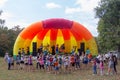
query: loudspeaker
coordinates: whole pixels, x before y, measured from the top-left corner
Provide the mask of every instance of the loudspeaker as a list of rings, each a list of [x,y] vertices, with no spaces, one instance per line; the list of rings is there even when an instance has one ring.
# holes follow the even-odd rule
[[[82,54],[82,53],[81,49],[76,50],[79,52],[79,56],[83,55]]]
[[[83,42],[81,43],[80,44],[80,50],[83,52],[85,52],[85,43]]]
[[[33,55],[32,53],[33,56],[37,56],[37,43],[35,42],[34,41],[32,45],[33,51]]]

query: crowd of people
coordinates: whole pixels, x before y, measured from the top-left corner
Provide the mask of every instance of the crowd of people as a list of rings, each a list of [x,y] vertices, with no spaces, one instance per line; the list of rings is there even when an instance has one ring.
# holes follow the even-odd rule
[[[58,51],[57,53],[53,55],[49,53],[47,54],[43,52],[45,51],[40,51],[42,52],[38,53],[36,57],[34,57],[31,55],[26,55],[22,53],[18,52],[18,55],[15,57],[14,58],[7,53],[6,54],[4,58],[5,60],[8,64],[8,70],[14,69],[21,70],[25,70],[27,72],[39,70],[50,73],[58,74],[63,72],[65,73],[69,73],[73,72],[77,70],[84,69],[80,66],[83,66],[86,70],[92,66],[93,75],[99,74],[98,73],[97,69],[98,71],[99,69],[100,74],[99,72],[100,75],[105,75],[105,68],[106,70],[105,66],[107,65],[108,66],[107,69],[107,75],[117,74],[117,70],[116,65],[118,64],[117,62],[117,58],[111,53],[108,58],[103,54],[98,55],[100,56],[94,57],[93,57],[89,50],[86,50],[86,52],[82,52],[81,56],[80,54],[79,56],[79,52],[72,52],[71,54],[69,53],[60,54]]]

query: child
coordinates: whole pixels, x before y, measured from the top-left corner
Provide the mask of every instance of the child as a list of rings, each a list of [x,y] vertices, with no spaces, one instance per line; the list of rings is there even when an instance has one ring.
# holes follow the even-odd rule
[[[53,56],[51,54],[49,59],[50,63],[50,71],[52,71],[53,63]]]
[[[59,69],[58,65],[59,65],[58,59],[56,59],[56,62],[55,60],[54,65],[55,75],[58,74]]]
[[[68,72],[69,64],[69,59],[67,55],[64,60],[64,65],[65,69],[64,72],[67,73]]]
[[[16,69],[18,70],[20,66],[20,59],[18,55],[16,57]]]
[[[24,56],[22,54],[20,61],[20,69],[22,70],[24,67]]]
[[[43,57],[40,57],[39,60],[40,66],[40,70],[42,67],[44,71],[44,62]]]
[[[31,54],[28,59],[29,69],[30,72],[33,68],[32,56]]]
[[[29,57],[25,56],[24,61],[25,67],[24,68],[27,72],[28,70],[28,58]]]
[[[58,62],[59,60],[59,68],[62,69],[62,58],[60,56]]]
[[[76,69],[80,69],[80,59],[79,55],[76,55],[75,57],[75,61]]]
[[[84,63],[86,70],[88,67],[87,68],[88,63],[88,58],[86,54],[83,58],[83,65]]]
[[[46,65],[45,63],[46,67],[46,69],[49,73],[50,69],[50,59],[49,54],[46,58]]]
[[[11,61],[11,55],[7,57],[8,69],[9,71],[11,68],[11,63],[12,59]]]
[[[100,60],[100,66],[99,64],[100,71],[100,75],[104,75],[103,71],[104,69],[104,64],[102,60]]]
[[[112,76],[114,69],[114,64],[113,57],[110,57],[109,61],[108,62],[108,71],[107,75],[111,74]]]
[[[71,71],[74,71],[75,69],[75,57],[76,56],[72,55],[71,54],[70,59]]]
[[[11,57],[11,68],[14,69],[14,59],[15,58]]]
[[[40,67],[39,59],[39,55],[38,54],[36,61],[36,68],[37,70],[39,66]]]
[[[97,74],[97,70],[96,59],[93,59],[92,63],[94,64],[92,64],[93,68],[93,75]]]

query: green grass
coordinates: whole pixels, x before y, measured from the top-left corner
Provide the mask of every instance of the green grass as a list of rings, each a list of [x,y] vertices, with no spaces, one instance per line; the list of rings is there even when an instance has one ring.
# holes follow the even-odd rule
[[[0,80],[120,80],[120,75],[119,77],[120,73],[120,62],[119,60],[119,65],[117,66],[118,74],[116,75],[107,75],[101,76],[98,74],[99,75],[94,75],[93,77],[92,72],[92,70],[91,65],[88,70],[83,69],[75,71],[69,74],[62,73],[60,74],[56,74],[58,75],[48,73],[38,70],[39,71],[30,72],[26,72],[23,70],[7,70],[7,63],[2,59],[4,58],[0,58]]]

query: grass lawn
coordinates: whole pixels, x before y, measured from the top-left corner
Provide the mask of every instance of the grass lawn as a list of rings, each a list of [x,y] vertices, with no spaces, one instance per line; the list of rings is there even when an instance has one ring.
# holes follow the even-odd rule
[[[95,75],[92,75],[92,67],[90,66],[88,70],[83,69],[75,71],[69,74],[62,73],[60,74],[55,75],[55,74],[48,73],[38,70],[37,70],[33,72],[27,72],[23,70],[7,70],[7,63],[2,59],[4,58],[0,58],[0,80],[120,80],[120,61],[118,61],[119,66],[118,64],[117,66],[118,74],[116,75],[106,75],[100,76],[99,74]],[[107,72],[106,70],[105,73]]]

